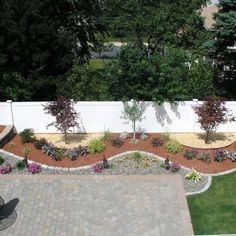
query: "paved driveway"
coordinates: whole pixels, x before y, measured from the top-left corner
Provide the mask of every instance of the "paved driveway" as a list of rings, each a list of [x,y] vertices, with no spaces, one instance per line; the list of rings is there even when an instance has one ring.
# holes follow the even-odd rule
[[[12,175],[4,176],[0,175],[0,195],[5,200],[5,204],[11,203],[13,199],[18,199],[19,201],[15,209],[17,213],[17,218],[14,224],[8,228],[0,232],[0,235],[5,235],[9,236],[14,235],[21,236],[34,235],[64,235],[69,236],[76,235],[80,236],[87,235],[96,236],[117,235],[157,235],[170,236],[193,235],[192,227],[181,177],[177,176],[77,176],[70,175],[64,176],[60,175],[56,176],[22,176]]]

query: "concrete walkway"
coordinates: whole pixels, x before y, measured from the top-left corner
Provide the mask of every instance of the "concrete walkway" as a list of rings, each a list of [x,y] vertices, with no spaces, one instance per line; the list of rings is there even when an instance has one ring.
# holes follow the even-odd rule
[[[20,176],[14,175],[0,176],[0,194],[6,203],[18,197],[19,201],[16,207],[17,218],[14,224],[4,231],[0,231],[0,235],[22,235],[26,236],[47,235],[71,235],[75,235],[82,236],[84,235],[99,236],[113,235],[111,236],[138,235],[188,236],[193,235],[191,222],[184,191],[182,180],[180,176],[72,176],[74,175],[66,176]]]

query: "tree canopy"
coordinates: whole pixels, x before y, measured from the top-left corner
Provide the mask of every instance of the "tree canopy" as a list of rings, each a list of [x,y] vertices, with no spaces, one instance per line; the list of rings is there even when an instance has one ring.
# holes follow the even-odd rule
[[[149,101],[153,100],[158,102],[169,101],[179,101],[197,98],[202,99],[207,96],[217,93],[214,83],[210,65],[200,58],[196,57],[182,49],[170,48],[164,57],[157,52],[152,55],[150,55],[145,47],[141,48],[129,45],[123,48],[117,60],[106,66],[105,75],[109,84],[109,90],[115,100],[128,100],[132,99]]]
[[[8,1],[0,0],[0,29],[1,33],[0,38],[0,70],[1,88],[0,95],[1,99],[28,100],[34,99],[39,100],[55,99],[58,87],[62,84],[65,74],[71,69],[74,59],[86,60],[89,54],[89,43],[94,42],[96,32],[103,32],[105,28],[101,26],[99,1],[81,1],[75,0],[71,1],[67,0],[58,1],[50,0],[10,0]],[[20,92],[17,88],[20,85]],[[15,83],[16,89],[13,87]]]
[[[140,1],[132,0],[104,0],[104,6],[106,10],[104,13],[106,21],[108,22],[109,29],[113,37],[122,38],[127,38],[136,43],[145,40],[149,43],[150,49],[162,48],[165,45],[182,46],[186,48],[194,48],[199,45],[199,40],[203,42],[203,34],[207,32],[204,31],[203,20],[200,15],[199,9],[208,1],[204,0],[199,0],[183,1],[179,0],[175,1],[167,1],[159,0],[155,1],[145,0]]]

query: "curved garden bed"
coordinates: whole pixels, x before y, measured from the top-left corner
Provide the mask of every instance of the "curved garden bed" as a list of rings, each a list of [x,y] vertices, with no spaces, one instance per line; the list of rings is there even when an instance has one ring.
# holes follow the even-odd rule
[[[130,151],[135,150],[148,152],[164,158],[169,158],[173,162],[189,168],[193,168],[200,172],[205,173],[218,173],[222,172],[236,168],[236,162],[233,162],[226,158],[223,162],[218,162],[214,161],[214,156],[216,149],[207,150],[209,154],[210,154],[211,162],[207,164],[198,159],[189,160],[184,157],[185,152],[191,148],[183,146],[181,151],[175,154],[171,154],[166,151],[165,144],[158,147],[153,147],[151,142],[152,138],[157,137],[161,138],[161,134],[149,134],[149,138],[145,140],[140,139],[138,144],[131,144],[130,142],[131,138],[129,137],[124,140],[124,144],[120,147],[115,147],[110,144],[112,143],[108,141],[104,142],[106,147],[104,153],[89,154],[85,157],[78,157],[76,160],[72,161],[67,157],[65,157],[60,161],[56,161],[41,151],[36,149],[33,143],[22,144],[21,141],[20,136],[17,134],[10,142],[3,147],[3,149],[10,152],[20,156],[24,156],[24,147],[30,148],[29,159],[36,162],[47,165],[51,166],[71,168],[79,167],[83,166],[90,165],[103,160],[105,154],[106,158],[108,159],[113,156],[126,151]],[[236,142],[223,149],[224,150],[236,152]],[[198,149],[197,148],[198,152],[202,152],[207,151],[204,149]],[[113,138],[117,138],[119,134],[112,134]]]

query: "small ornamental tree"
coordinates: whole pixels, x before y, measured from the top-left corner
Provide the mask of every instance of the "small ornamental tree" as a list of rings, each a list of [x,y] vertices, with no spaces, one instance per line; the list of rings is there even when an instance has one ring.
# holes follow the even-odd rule
[[[64,134],[65,142],[66,143],[68,143],[67,134],[70,128],[74,127],[78,124],[76,120],[78,118],[78,114],[75,110],[74,107],[74,103],[73,101],[69,99],[64,97],[61,97],[56,100],[58,101],[53,101],[46,104],[44,107],[46,114],[49,114],[55,117],[56,121],[55,121],[51,123],[46,127],[53,126]]]
[[[127,122],[128,124],[131,120],[133,127],[133,138],[131,142],[135,144],[136,142],[137,144],[136,135],[136,123],[137,121],[141,121],[144,117],[143,117],[145,110],[144,106],[141,105],[138,101],[134,100],[132,100],[132,104],[127,103],[129,102],[124,102],[124,110],[121,117],[122,118],[128,121]]]
[[[233,117],[225,106],[225,101],[221,98],[208,97],[201,105],[195,107],[194,109],[196,113],[198,116],[198,121],[200,124],[202,129],[206,132],[205,139],[205,143],[209,143],[210,134],[214,132],[219,125],[224,123],[229,122],[235,121],[235,117]]]

